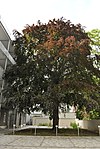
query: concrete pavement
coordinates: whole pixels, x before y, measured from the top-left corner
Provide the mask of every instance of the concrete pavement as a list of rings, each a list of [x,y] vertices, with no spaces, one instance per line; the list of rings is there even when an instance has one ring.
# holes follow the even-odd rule
[[[59,136],[26,136],[10,135],[5,135],[1,134],[0,137],[0,149],[100,149],[100,136],[92,137],[73,137],[61,136],[63,137]]]

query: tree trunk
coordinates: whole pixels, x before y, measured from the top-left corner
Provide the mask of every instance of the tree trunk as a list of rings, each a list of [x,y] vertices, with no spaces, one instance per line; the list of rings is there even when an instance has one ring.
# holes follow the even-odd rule
[[[59,123],[59,109],[57,104],[55,107],[54,105],[53,114],[53,130],[56,130],[56,124],[58,127]]]

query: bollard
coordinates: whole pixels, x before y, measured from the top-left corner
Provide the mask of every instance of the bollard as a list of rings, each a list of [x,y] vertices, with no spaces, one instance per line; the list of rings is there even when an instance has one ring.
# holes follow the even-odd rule
[[[13,136],[15,133],[15,126],[17,125],[13,124]]]
[[[34,133],[36,137],[36,125],[35,127],[35,132]]]
[[[79,135],[79,128],[81,127],[77,126],[78,132],[78,137]]]
[[[56,125],[56,135],[57,137],[58,129],[58,125]]]
[[[100,135],[100,126],[98,126],[99,132],[99,137]]]

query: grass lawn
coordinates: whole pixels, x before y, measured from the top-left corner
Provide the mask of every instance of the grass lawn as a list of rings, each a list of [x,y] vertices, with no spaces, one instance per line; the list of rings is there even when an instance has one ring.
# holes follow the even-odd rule
[[[15,131],[15,133],[13,134],[18,135],[30,135],[35,136],[33,135],[42,136],[55,136],[56,135],[54,130],[50,129],[42,128],[37,128],[36,131],[36,135],[35,133],[35,129],[33,128],[29,128],[27,129],[19,130]],[[58,131],[57,135],[60,136],[78,136],[78,130],[76,129],[72,129],[66,128],[68,129],[61,128],[63,129],[58,129]],[[96,132],[93,132],[88,130],[82,129],[79,130],[79,135],[82,136],[97,136],[100,135]]]

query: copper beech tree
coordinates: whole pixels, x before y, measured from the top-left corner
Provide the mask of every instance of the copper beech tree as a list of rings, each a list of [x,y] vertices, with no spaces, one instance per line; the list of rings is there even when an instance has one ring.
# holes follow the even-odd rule
[[[81,107],[85,106],[87,110],[90,106],[92,109],[94,105],[98,106],[99,100],[92,98],[93,93],[95,94],[98,92],[99,86],[95,81],[94,77],[99,78],[100,74],[99,70],[93,66],[93,61],[91,57],[91,53],[90,40],[84,29],[80,24],[74,25],[70,21],[66,21],[62,18],[57,20],[55,19],[51,20],[46,24],[42,24],[39,20],[37,25],[33,25],[31,26],[27,25],[25,29],[20,34],[18,31],[14,31],[15,40],[14,42],[14,46],[16,65],[9,68],[6,72],[4,77],[6,82],[6,86],[4,92],[4,96],[10,99],[5,101],[8,106],[11,102],[15,107],[17,107],[22,110],[34,110],[41,109],[44,113],[48,113],[51,119],[53,119],[53,129],[57,125],[59,125],[59,108],[62,109],[64,103],[68,105],[73,105],[78,108],[83,108]]]

